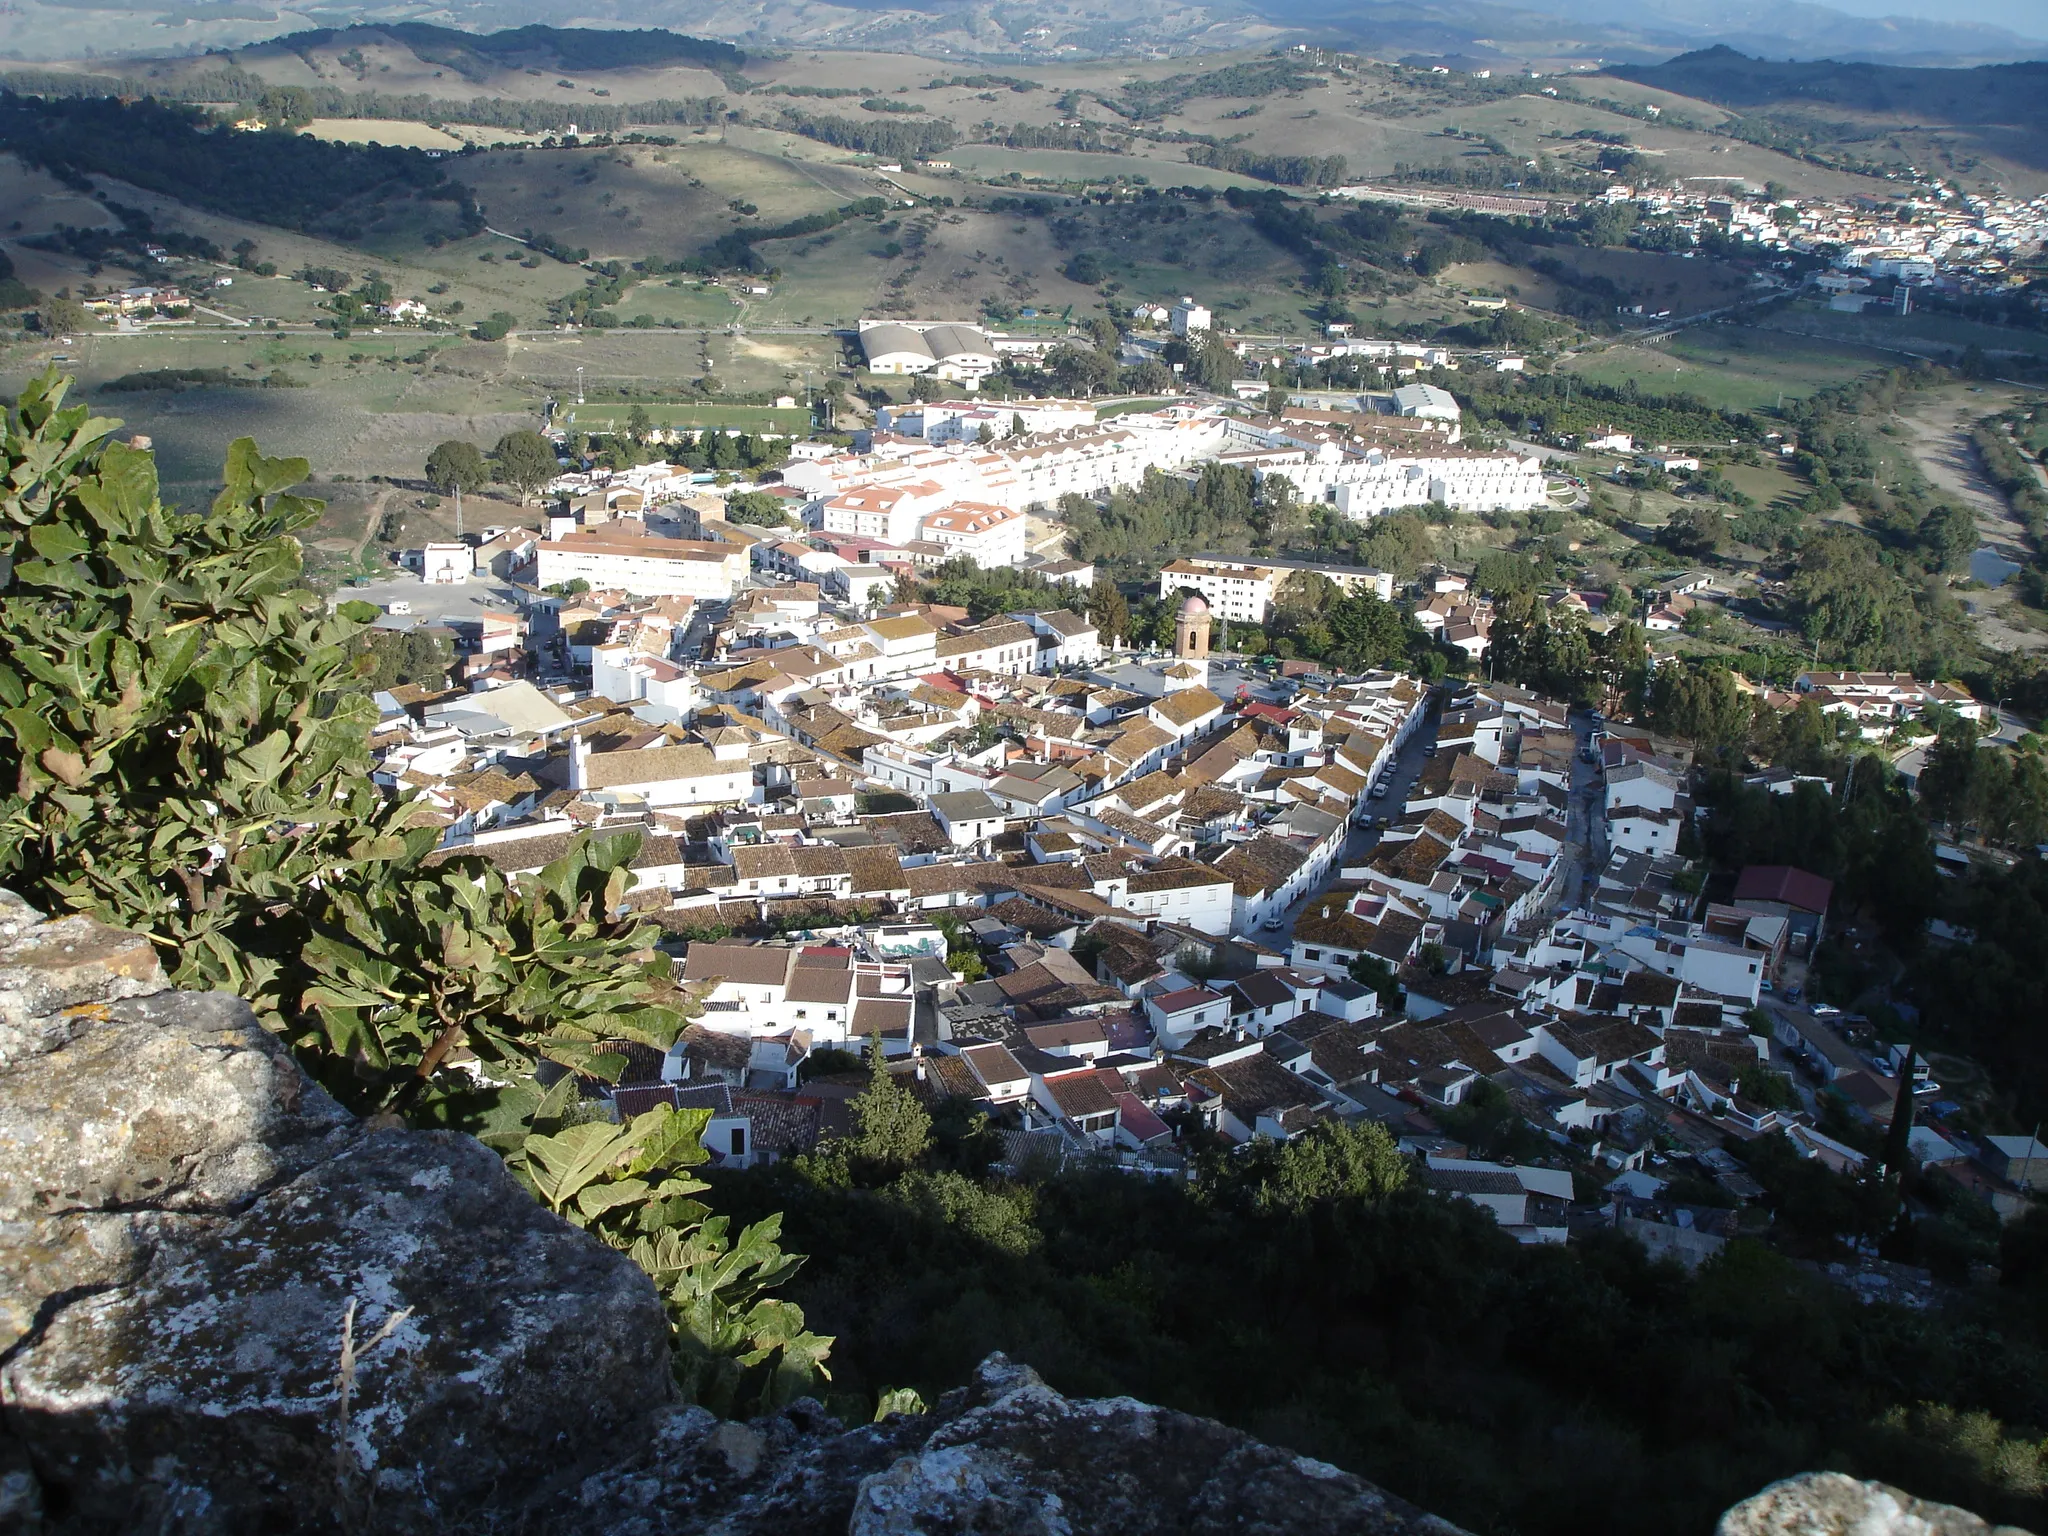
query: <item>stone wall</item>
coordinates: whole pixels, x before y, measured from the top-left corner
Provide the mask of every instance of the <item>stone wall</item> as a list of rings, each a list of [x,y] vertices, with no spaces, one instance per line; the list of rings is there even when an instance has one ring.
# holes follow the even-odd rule
[[[652,1285],[631,1263],[528,1199],[492,1153],[464,1136],[367,1128],[310,1081],[234,997],[168,991],[149,943],[78,917],[49,922],[0,891],[0,1533],[219,1536],[282,1532],[516,1532],[523,1536],[1053,1536],[1460,1536],[1455,1528],[1351,1476],[1207,1420],[1126,1399],[1071,1401],[999,1355],[927,1413],[847,1430],[808,1400],[753,1424],[723,1423],[673,1399],[664,1322]],[[1877,1486],[1836,1479],[1780,1485],[1728,1515],[1723,1536],[1961,1536],[1983,1524]]]

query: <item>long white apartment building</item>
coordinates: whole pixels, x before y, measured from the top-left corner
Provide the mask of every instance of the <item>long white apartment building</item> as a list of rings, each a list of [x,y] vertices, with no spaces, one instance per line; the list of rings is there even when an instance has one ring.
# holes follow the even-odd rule
[[[956,444],[915,448],[906,453],[845,454],[787,466],[783,481],[812,499],[828,502],[849,492],[881,486],[932,486],[948,500],[974,500],[1019,510],[1053,502],[1068,492],[1089,493],[1137,486],[1151,470],[1174,471],[1216,456],[1226,444],[1227,425],[1221,417],[1144,415],[1120,419],[1114,427],[1092,427],[1009,439],[987,447]],[[863,532],[857,527],[832,528],[827,531]],[[913,536],[899,532],[892,542]]]
[[[1164,566],[1159,577],[1159,596],[1166,600],[1184,588],[1200,592],[1213,614],[1230,622],[1261,624],[1272,605],[1280,574],[1271,568],[1255,564],[1180,558]]]
[[[1232,622],[1264,623],[1288,578],[1305,573],[1323,576],[1346,593],[1365,591],[1385,602],[1392,600],[1395,582],[1392,574],[1369,567],[1334,566],[1292,561],[1235,561],[1184,556],[1163,567],[1159,579],[1159,595],[1165,599],[1186,588],[1200,592],[1215,615]]]
[[[1277,462],[1274,455],[1254,470],[1261,482],[1273,474],[1289,479],[1301,499],[1333,505],[1342,515],[1360,520],[1436,501],[1460,511],[1525,511],[1547,504],[1544,475],[1539,457],[1511,452],[1493,453],[1450,447],[1412,454],[1370,449],[1364,455],[1332,464],[1306,454],[1297,462]]]
[[[546,588],[580,579],[597,589],[622,591],[635,596],[686,596],[702,600],[723,600],[731,597],[747,574],[749,561],[746,549],[737,545],[635,534],[616,524],[597,529],[581,529],[537,542],[535,585]]]
[[[920,438],[930,443],[977,442],[984,426],[997,438],[1071,430],[1094,426],[1098,410],[1092,402],[1061,399],[1024,399],[1015,401],[953,400],[877,408],[876,425],[879,430]]]

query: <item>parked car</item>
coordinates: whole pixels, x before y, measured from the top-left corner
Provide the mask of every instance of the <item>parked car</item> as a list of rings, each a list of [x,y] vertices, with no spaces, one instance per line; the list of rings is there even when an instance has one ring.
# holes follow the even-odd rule
[[[1785,996],[1788,1001],[1795,1004],[1800,1003],[1803,989],[1798,985],[1793,985],[1787,989]]]
[[[1812,1005],[1811,1011],[1816,1018],[1836,1018],[1840,1017],[1842,1010],[1836,1006],[1818,1002]]]
[[[1387,784],[1381,783],[1373,786],[1370,792],[1370,797],[1374,799],[1384,799],[1388,793]]]
[[[1281,931],[1285,925],[1282,917],[1276,916],[1268,919],[1262,926],[1265,931],[1274,932]]]

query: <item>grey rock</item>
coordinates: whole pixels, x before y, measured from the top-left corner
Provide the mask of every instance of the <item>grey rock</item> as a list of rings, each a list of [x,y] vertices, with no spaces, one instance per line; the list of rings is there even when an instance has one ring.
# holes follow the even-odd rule
[[[354,1119],[310,1081],[239,1000],[222,994],[164,994],[76,1007],[62,1044],[0,1068],[0,1352],[18,1344],[50,1298],[121,1282],[139,1272],[164,1212],[229,1213],[360,1135]]]
[[[10,1420],[35,1424],[35,1461],[45,1484],[60,1483],[84,1523],[112,1530],[138,1514],[138,1488],[200,1487],[211,1496],[208,1531],[297,1524],[306,1495],[376,1506],[378,1529],[427,1528],[441,1511],[468,1514],[641,1426],[665,1400],[668,1378],[664,1324],[648,1280],[621,1257],[556,1220],[514,1185],[497,1156],[465,1136],[379,1131],[262,1198],[238,1218],[178,1218],[156,1233],[151,1265],[139,1278],[65,1305],[0,1375]],[[358,1365],[348,1421],[336,1415],[342,1318],[352,1299],[359,1347],[408,1308],[410,1312]]]
[[[546,1212],[514,1182],[498,1157],[466,1136],[368,1130],[310,1081],[237,999],[213,994],[131,995],[162,984],[149,946],[79,918],[23,928],[0,951],[0,1012],[20,1051],[0,1065],[0,1523],[7,1530],[212,1533],[357,1528],[401,1533],[483,1523],[644,1440],[672,1397],[664,1317],[650,1281],[627,1259]],[[339,1412],[343,1316],[352,1304],[357,1363],[346,1421]]]
[[[25,930],[45,921],[45,915],[13,891],[0,890],[0,943],[10,942]]]
[[[1951,1506],[1925,1501],[1889,1485],[1832,1472],[1808,1473],[1774,1484],[1723,1514],[1716,1536],[2028,1536],[2016,1527],[1992,1526],[1973,1513]]]
[[[152,942],[142,936],[117,930],[82,915],[33,924],[34,910],[15,897],[0,915],[0,1066],[56,1048],[88,1027],[103,1004],[163,990],[166,985]]]
[[[1390,1497],[1357,1477],[1259,1442],[1219,1423],[1125,1399],[1071,1400],[1048,1387],[1029,1369],[994,1354],[967,1388],[947,1394],[928,1415],[901,1415],[847,1432],[807,1402],[749,1426],[744,1441],[728,1426],[678,1419],[657,1446],[584,1482],[574,1499],[532,1511],[529,1530],[586,1532],[590,1536],[1092,1536],[1231,1532],[1243,1536],[1458,1536],[1457,1528]]]
[[[848,1529],[849,1536],[934,1536],[973,1532],[980,1536],[1212,1536],[1336,1536],[1340,1533],[1415,1536],[1456,1536],[1457,1529],[1334,1467],[1269,1446],[1219,1423],[1125,1398],[1073,1402],[998,1356],[983,1365],[976,1386],[987,1401],[938,1426],[918,1452],[863,1482]]]

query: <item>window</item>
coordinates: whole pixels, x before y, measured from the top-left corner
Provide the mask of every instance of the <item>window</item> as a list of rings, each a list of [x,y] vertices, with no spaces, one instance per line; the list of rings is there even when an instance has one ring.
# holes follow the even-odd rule
[[[1322,953],[1320,949],[1311,948],[1304,950],[1304,959],[1312,961],[1322,959]]]
[[[741,1157],[746,1155],[746,1129],[742,1127],[737,1127],[731,1130],[730,1137],[731,1156]]]

